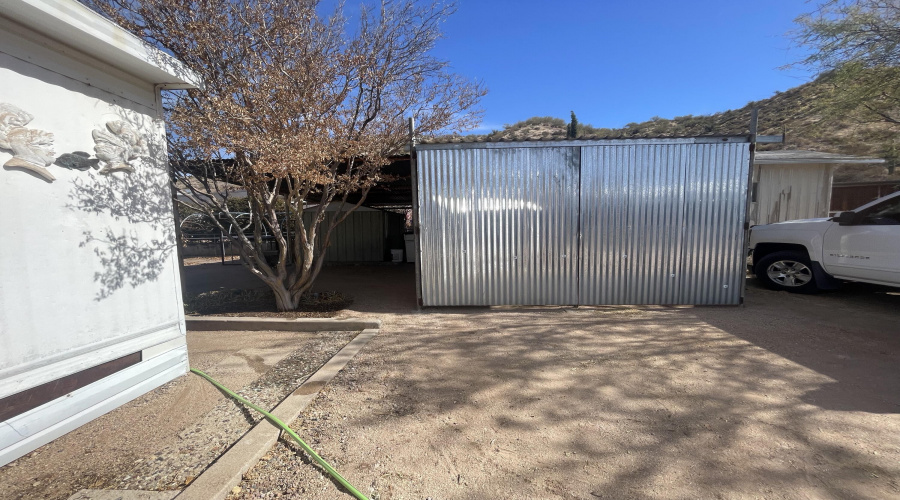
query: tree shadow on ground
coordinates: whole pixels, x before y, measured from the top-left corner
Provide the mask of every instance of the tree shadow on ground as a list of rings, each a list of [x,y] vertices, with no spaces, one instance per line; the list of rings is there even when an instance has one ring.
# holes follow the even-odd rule
[[[590,498],[678,498],[752,496],[886,497],[900,494],[898,402],[896,350],[890,351],[890,364],[871,363],[873,351],[896,348],[896,339],[873,338],[863,343],[840,340],[841,329],[859,322],[836,323],[823,316],[808,339],[787,336],[788,327],[808,320],[793,296],[770,298],[753,291],[745,308],[610,308],[487,310],[440,309],[388,320],[382,334],[355,363],[357,376],[342,375],[334,382],[333,395],[317,403],[320,410],[347,419],[340,442],[324,441],[324,448],[352,463],[357,475],[378,474],[404,495],[419,496],[445,492],[448,497],[528,496]],[[836,385],[857,383],[843,376],[887,380],[875,402]],[[853,375],[815,360],[838,348],[860,360]],[[873,329],[895,324],[890,318],[879,318],[869,326]],[[388,472],[372,469],[372,463],[388,464]],[[401,473],[415,469],[417,481]]]
[[[322,282],[354,288],[355,310],[382,313],[383,331],[317,401],[315,409],[341,425],[321,433],[320,453],[342,458],[342,471],[354,485],[371,483],[377,491],[407,496],[477,497],[650,498],[749,497],[883,498],[900,495],[900,340],[896,326],[899,298],[891,288],[851,285],[839,292],[810,297],[763,290],[750,280],[744,307],[427,308],[417,313],[409,300],[412,274],[386,269],[326,268]]]
[[[336,291],[352,299],[353,303],[350,309],[355,313],[409,312],[416,309],[415,278],[413,265],[409,264],[396,266],[374,265],[329,265],[324,267],[313,288],[313,292],[327,292]],[[266,284],[242,265],[223,265],[216,262],[185,266],[185,294],[190,295],[211,291],[238,289],[249,290],[266,289]]]

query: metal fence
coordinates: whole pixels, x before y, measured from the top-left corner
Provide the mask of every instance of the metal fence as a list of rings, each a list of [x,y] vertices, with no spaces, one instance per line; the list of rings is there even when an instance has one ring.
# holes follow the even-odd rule
[[[744,265],[743,226],[746,218],[749,148],[746,138],[678,139],[424,145],[417,147],[422,295],[423,305],[739,304]]]
[[[326,249],[325,262],[344,263],[379,262],[390,260],[390,249],[403,249],[404,215],[387,211],[360,207],[348,215],[346,219],[335,227],[330,236],[330,246]],[[224,234],[215,223],[202,213],[186,216],[181,225],[183,248],[182,252],[185,257],[198,256],[218,256],[225,264],[229,257],[238,257],[239,253],[233,240],[242,231],[250,241],[254,238],[254,228],[249,213],[232,213],[240,227],[231,224],[225,215],[221,215],[221,222],[227,230]],[[273,259],[277,256],[279,246],[265,224],[262,229],[262,248],[265,255]],[[319,234],[321,239],[324,230],[339,212],[326,210]],[[287,224],[284,213],[278,213],[283,234],[290,239],[297,236],[286,231],[292,226]],[[313,224],[316,214],[308,209],[303,213],[304,225],[308,227]]]
[[[879,198],[900,190],[900,180],[893,181],[846,182],[833,184],[830,208],[830,212],[837,213],[844,211],[853,210],[860,206]]]

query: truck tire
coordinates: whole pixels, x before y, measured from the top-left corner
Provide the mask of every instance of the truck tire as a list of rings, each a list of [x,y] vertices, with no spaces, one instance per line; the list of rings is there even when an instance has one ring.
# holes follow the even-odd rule
[[[792,250],[786,250],[769,254],[760,259],[754,266],[754,273],[763,286],[776,290],[782,290],[794,293],[817,293],[818,289],[810,260],[805,253]]]

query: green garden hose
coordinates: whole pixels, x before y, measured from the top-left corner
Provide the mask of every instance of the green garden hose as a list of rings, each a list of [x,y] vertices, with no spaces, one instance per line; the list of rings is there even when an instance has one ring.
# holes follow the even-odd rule
[[[282,421],[270,413],[254,404],[230,390],[205,373],[192,367],[190,371],[206,379],[221,390],[235,399],[261,413],[271,422],[286,432],[298,442],[300,446],[336,480],[349,492],[355,497],[360,500],[367,500],[369,499],[355,488],[344,478],[326,461],[322,458],[287,425]]]

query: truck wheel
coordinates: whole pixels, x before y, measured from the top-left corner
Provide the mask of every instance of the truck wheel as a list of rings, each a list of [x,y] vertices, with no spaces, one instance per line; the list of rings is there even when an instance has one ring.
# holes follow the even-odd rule
[[[814,293],[818,291],[809,258],[806,254],[796,251],[779,251],[765,256],[756,263],[754,270],[757,277],[764,286],[771,289],[780,290],[796,293]]]

